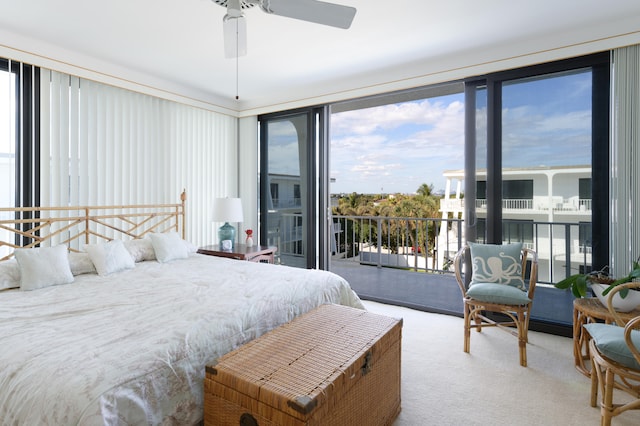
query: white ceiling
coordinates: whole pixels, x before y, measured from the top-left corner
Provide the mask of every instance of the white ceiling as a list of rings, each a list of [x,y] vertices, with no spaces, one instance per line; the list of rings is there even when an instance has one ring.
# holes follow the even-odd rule
[[[636,0],[400,0],[338,0],[334,2],[358,8],[351,29],[343,30],[266,14],[256,7],[246,11],[248,55],[238,60],[238,101],[236,101],[236,60],[223,58],[222,19],[227,11],[209,0],[0,0],[0,49],[0,54],[14,53],[33,56],[35,64],[55,68],[73,67],[89,72],[97,72],[236,111],[266,111],[304,104],[335,100],[466,76],[519,63],[525,64],[563,55],[562,51],[587,52],[640,40],[640,1]]]

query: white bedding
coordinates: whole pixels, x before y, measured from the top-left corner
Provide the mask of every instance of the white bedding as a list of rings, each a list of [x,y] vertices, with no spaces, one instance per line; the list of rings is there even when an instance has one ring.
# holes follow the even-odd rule
[[[103,277],[93,274],[76,276],[74,283],[30,291],[15,290],[0,292],[0,417],[1,425],[194,424],[202,419],[204,366],[225,353],[323,303],[335,303],[364,308],[345,280],[329,272],[299,269],[275,265],[259,264],[193,254],[186,259],[165,263],[150,261],[138,263],[134,269]]]

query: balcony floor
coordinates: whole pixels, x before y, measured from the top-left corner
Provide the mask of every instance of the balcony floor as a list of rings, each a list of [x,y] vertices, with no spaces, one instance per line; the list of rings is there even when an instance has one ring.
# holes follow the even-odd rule
[[[337,261],[332,261],[330,270],[346,279],[357,294],[363,299],[377,301],[409,307],[425,311],[450,314],[461,316],[463,307],[460,291],[453,274],[438,274],[410,271],[400,269],[361,265],[353,262]]]
[[[363,265],[357,262],[340,260],[331,260],[330,270],[348,281],[351,287],[361,299],[408,307],[422,311],[462,316],[463,306],[460,290],[452,273],[428,273],[392,268]],[[531,330],[543,331],[570,337],[572,333],[573,297],[570,292],[558,290],[549,286],[537,285],[532,314]],[[300,267],[301,258],[282,256],[281,260],[283,264]]]
[[[404,306],[423,311],[462,316],[463,306],[460,290],[452,273],[437,274],[361,265],[353,262],[332,261],[331,271],[345,278],[357,294],[363,299]],[[573,297],[570,292],[558,290],[549,286],[537,285],[530,324],[530,330],[542,331],[569,337],[572,333]]]

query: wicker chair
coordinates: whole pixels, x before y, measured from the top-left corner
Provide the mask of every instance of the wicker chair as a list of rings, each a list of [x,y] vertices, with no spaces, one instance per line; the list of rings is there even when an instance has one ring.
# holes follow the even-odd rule
[[[640,409],[640,329],[640,316],[634,317],[625,324],[612,305],[613,296],[625,288],[633,288],[640,289],[640,282],[634,282],[614,287],[608,296],[608,308],[615,320],[616,324],[590,323],[583,326],[591,338],[589,345],[589,352],[592,365],[591,406],[597,407],[598,389],[601,394],[600,406],[602,426],[610,426],[612,417],[632,409]],[[619,404],[613,404],[614,387],[632,395],[632,400]]]
[[[515,263],[519,262],[519,268],[510,267],[510,273],[516,273],[523,286],[519,288],[498,281],[476,282],[471,276],[470,285],[466,284],[463,274],[465,265],[472,265],[471,248],[467,245],[460,250],[454,259],[455,276],[462,293],[464,306],[464,351],[470,353],[470,331],[473,327],[479,332],[485,326],[495,326],[507,331],[518,338],[520,366],[527,367],[526,345],[528,341],[528,331],[530,315],[537,277],[537,254],[531,250],[518,248],[515,255],[521,259],[514,259]],[[486,316],[484,312],[494,312],[506,316],[505,320],[491,319]],[[480,246],[498,248],[506,246],[492,245],[476,245]],[[478,265],[473,265],[473,272],[478,274]],[[528,271],[529,279],[524,278]],[[494,270],[497,263],[493,262]],[[495,256],[494,260],[501,259]]]

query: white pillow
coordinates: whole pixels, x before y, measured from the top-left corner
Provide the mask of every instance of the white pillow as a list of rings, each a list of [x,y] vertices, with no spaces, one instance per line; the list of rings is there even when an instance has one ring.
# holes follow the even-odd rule
[[[164,263],[177,259],[188,258],[188,251],[186,245],[177,232],[173,231],[174,232],[162,233],[153,233],[149,234],[155,253],[156,257],[159,262]]]
[[[71,271],[74,276],[91,273],[95,274],[97,272],[95,267],[88,253],[82,253],[72,252],[68,254],[70,267]]]
[[[103,276],[109,275],[116,272],[134,268],[135,266],[134,260],[126,248],[121,240],[113,240],[108,242],[90,245],[85,246],[85,250],[89,255],[97,271],[98,275]]]
[[[188,241],[184,240],[182,240],[185,246],[188,253],[197,253],[198,247],[192,243]]]
[[[55,285],[71,283],[75,280],[70,269],[67,247],[64,244],[52,247],[47,247],[23,249],[17,249],[13,252],[19,264],[21,279],[20,290],[33,290]]]
[[[154,250],[151,240],[147,238],[142,239],[138,239],[128,240],[124,242],[125,247],[129,252],[134,259],[135,262],[138,262],[152,260],[156,260],[156,256]]]
[[[20,271],[18,263],[15,259],[0,262],[0,290],[12,288],[16,288],[20,287]]]

